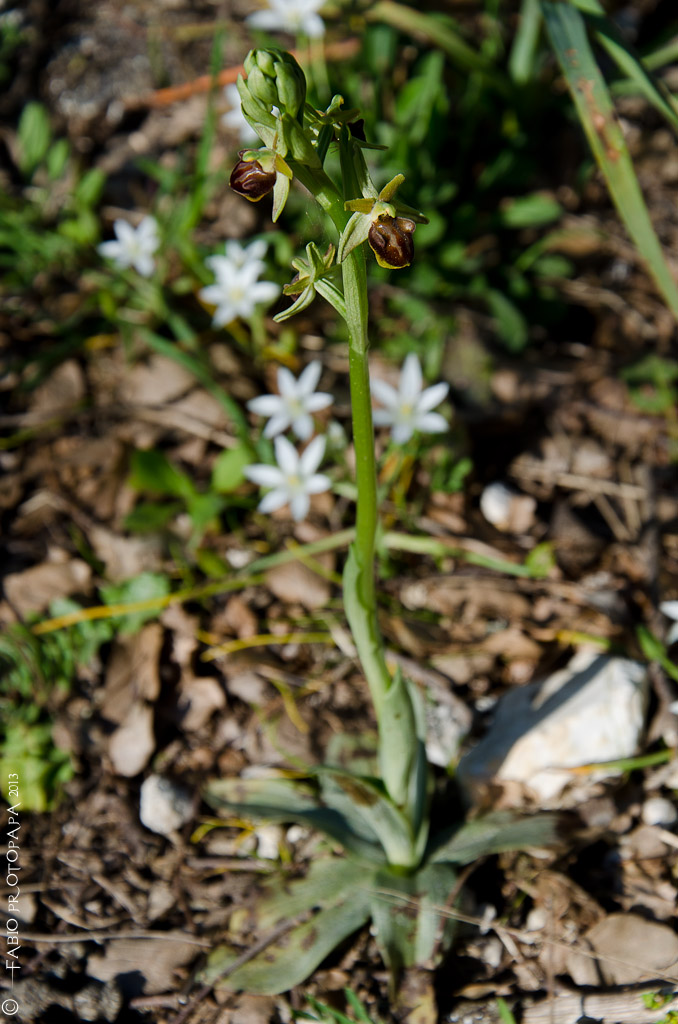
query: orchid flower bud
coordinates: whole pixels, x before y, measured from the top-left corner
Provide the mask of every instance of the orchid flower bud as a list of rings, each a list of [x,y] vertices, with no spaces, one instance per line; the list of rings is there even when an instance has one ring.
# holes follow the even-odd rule
[[[247,75],[246,86],[251,95],[269,109],[275,106],[283,113],[287,113],[298,119],[302,117],[306,94],[306,80],[303,71],[293,56],[289,53],[270,49],[254,49],[249,52],[244,62],[244,68]]]

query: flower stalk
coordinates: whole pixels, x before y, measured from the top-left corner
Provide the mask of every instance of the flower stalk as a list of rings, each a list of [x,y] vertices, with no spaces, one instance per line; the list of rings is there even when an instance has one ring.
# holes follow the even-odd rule
[[[237,81],[245,117],[261,138],[264,149],[242,152],[237,176],[248,172],[242,161],[279,175],[290,173],[313,195],[336,229],[339,241],[322,256],[314,246],[307,247],[307,261],[295,260],[298,276],[286,290],[286,294],[300,294],[295,310],[308,306],[318,290],[345,319],[349,337],[349,368],[357,503],[355,535],[343,573],[343,598],[346,615],[375,708],[380,734],[380,772],[389,799],[403,817],[405,832],[388,861],[407,872],[419,863],[428,831],[428,771],[424,750],[425,726],[416,689],[388,668],[377,616],[375,553],[379,520],[375,445],[368,357],[368,299],[364,244],[367,240],[381,266],[407,267],[413,256],[412,232],[425,217],[393,198],[404,177],[399,174],[378,193],[371,180],[363,157],[359,126],[353,135],[349,126],[358,120],[359,111],[344,111],[342,98],[335,96],[324,114],[298,103],[305,90],[295,61],[274,51],[252,51],[245,63],[249,78]],[[278,441],[276,455],[284,458],[280,471],[254,466],[255,476],[278,488],[261,503],[278,507],[291,494],[295,519],[308,500],[292,493],[297,471],[290,452]],[[323,169],[324,157],[332,143],[339,146],[341,182],[337,185]],[[274,221],[285,204],[274,196]],[[313,478],[312,488],[320,487],[320,478]]]

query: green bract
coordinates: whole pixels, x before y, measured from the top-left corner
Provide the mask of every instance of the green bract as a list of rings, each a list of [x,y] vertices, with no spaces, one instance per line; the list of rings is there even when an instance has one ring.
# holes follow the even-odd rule
[[[345,304],[342,292],[337,282],[333,279],[336,275],[333,270],[335,248],[331,243],[325,254],[321,253],[315,243],[311,242],[306,247],[307,259],[297,258],[292,260],[293,267],[297,272],[296,278],[282,289],[285,295],[299,295],[294,304],[274,317],[277,322],[281,322],[300,312],[309,306],[315,297],[316,290],[330,303],[341,316],[345,316]]]

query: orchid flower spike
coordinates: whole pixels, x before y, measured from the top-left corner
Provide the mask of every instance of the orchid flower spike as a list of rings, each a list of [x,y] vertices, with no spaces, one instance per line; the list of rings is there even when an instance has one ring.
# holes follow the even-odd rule
[[[300,440],[305,441],[311,437],[314,427],[312,414],[333,405],[333,395],[315,391],[322,369],[320,361],[315,360],[308,365],[297,380],[285,366],[278,369],[277,380],[279,395],[270,394],[257,397],[247,403],[247,408],[255,414],[270,417],[264,431],[264,437],[271,438],[283,432],[291,425],[293,431]]]
[[[420,363],[416,354],[410,353],[406,358],[401,373],[398,390],[381,380],[376,379],[371,382],[372,395],[385,408],[374,410],[373,417],[375,425],[391,427],[393,441],[400,444],[407,442],[417,430],[424,433],[439,433],[448,430],[447,420],[440,414],[432,411],[447,395],[449,388],[447,383],[442,382],[422,390],[423,381]]]
[[[142,277],[150,277],[155,269],[155,261],[153,257],[160,245],[157,220],[148,214],[141,221],[136,229],[123,219],[116,219],[113,226],[116,238],[100,244],[97,250],[101,256],[113,260],[118,269],[126,269],[132,266]]]
[[[307,516],[310,506],[310,495],[326,492],[332,484],[328,476],[316,472],[324,456],[326,440],[324,436],[315,437],[300,456],[294,446],[285,438],[279,435],[274,442],[277,466],[261,464],[253,465],[245,468],[244,475],[251,481],[259,486],[272,488],[262,499],[257,507],[260,512],[269,513],[289,504],[294,521],[301,521]]]

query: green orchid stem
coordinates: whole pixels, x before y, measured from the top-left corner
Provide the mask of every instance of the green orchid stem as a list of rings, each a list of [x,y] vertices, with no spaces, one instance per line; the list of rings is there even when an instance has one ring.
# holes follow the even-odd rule
[[[343,579],[345,609],[360,661],[368,683],[378,720],[384,699],[392,681],[386,662],[383,642],[378,624],[374,565],[378,519],[376,464],[368,360],[368,299],[364,250],[362,245],[352,250],[341,265],[345,307],[345,320],[349,334],[349,365],[353,436],[356,464],[357,506],[355,539],[351,547]],[[341,235],[350,215],[344,208],[344,199],[324,171],[309,167],[287,158],[295,176],[314,196]],[[353,175],[347,146],[340,147],[344,189],[349,196],[358,195],[358,186]]]

